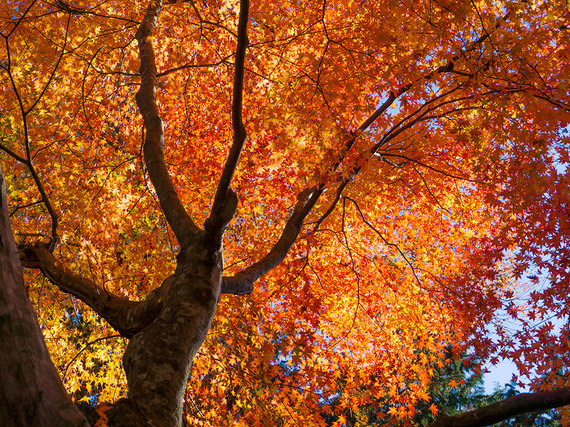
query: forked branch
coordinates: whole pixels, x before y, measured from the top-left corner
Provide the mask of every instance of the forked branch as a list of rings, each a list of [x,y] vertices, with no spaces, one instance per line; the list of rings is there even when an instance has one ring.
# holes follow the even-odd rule
[[[262,259],[231,277],[223,277],[222,293],[229,293],[239,295],[248,294],[252,292],[254,282],[281,262],[297,238],[303,225],[304,220],[314,206],[325,187],[321,182],[317,187],[306,190],[300,194],[293,213],[287,222],[280,238],[270,251]],[[239,80],[239,71],[243,72],[243,58],[239,57],[240,49],[240,43],[246,43],[247,37],[243,22],[245,2],[241,2],[240,11],[240,25],[238,37],[238,52],[236,56],[236,72],[234,76],[234,103],[232,113],[234,128],[234,142],[218,188],[212,212],[212,217],[217,206],[222,206],[223,201],[230,190],[230,183],[246,136],[241,119],[241,94],[243,82]],[[439,67],[421,78],[388,92],[388,96],[384,103],[361,124],[346,144],[346,151],[350,150],[359,136],[365,131],[400,97],[411,89],[416,84],[421,81],[428,80],[437,75],[452,72],[456,62],[464,55],[485,41],[490,36],[486,35],[475,40],[472,44],[455,56],[448,64]],[[361,166],[356,166],[346,178],[341,179],[335,200],[318,224],[331,212],[342,195],[342,191],[360,170]],[[335,172],[343,161],[342,157],[330,168],[329,172]],[[496,28],[509,17],[507,13],[497,24]],[[368,155],[373,156],[379,147],[374,147]],[[241,45],[241,49],[245,52],[245,45]]]

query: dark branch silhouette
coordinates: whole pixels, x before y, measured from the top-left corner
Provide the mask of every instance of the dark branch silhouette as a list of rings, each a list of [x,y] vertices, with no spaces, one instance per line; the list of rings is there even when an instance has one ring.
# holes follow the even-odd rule
[[[570,386],[556,390],[542,391],[531,393],[523,393],[503,400],[499,402],[458,415],[454,416],[444,416],[440,417],[429,426],[431,427],[453,427],[457,426],[468,427],[473,427],[486,426],[503,421],[520,414],[539,411],[544,411],[570,404]]]

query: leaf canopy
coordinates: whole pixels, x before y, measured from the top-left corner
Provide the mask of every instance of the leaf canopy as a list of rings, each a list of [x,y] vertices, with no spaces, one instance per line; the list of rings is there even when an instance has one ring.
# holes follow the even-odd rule
[[[211,331],[193,367],[187,393],[186,417],[192,424],[206,420],[213,425],[323,425],[330,410],[339,416],[372,401],[390,400],[391,408],[378,408],[380,420],[411,420],[418,401],[426,401],[435,367],[446,363],[445,349],[451,344],[458,355],[469,346],[481,357],[510,357],[537,388],[566,385],[567,327],[569,271],[569,64],[568,9],[559,1],[395,1],[391,0],[253,1],[250,7],[243,94],[243,119],[248,136],[231,186],[239,198],[238,210],[224,236],[225,275],[232,275],[262,258],[276,243],[301,191],[313,187],[323,191],[286,258],[257,282],[249,297],[222,296]],[[120,296],[140,301],[174,270],[179,245],[162,212],[142,158],[143,123],[134,98],[140,83],[138,46],[134,35],[149,3],[145,0],[74,1],[13,0],[0,4],[0,161],[6,174],[13,226],[20,245],[41,239],[57,243],[54,253],[69,269]],[[164,156],[176,191],[192,220],[201,226],[208,216],[233,137],[231,112],[239,1],[206,0],[164,3],[152,38],[157,64],[156,98],[164,124]],[[53,358],[69,391],[80,400],[114,401],[126,392],[119,366],[125,343],[95,312],[51,285],[40,274],[30,272],[26,280]]]

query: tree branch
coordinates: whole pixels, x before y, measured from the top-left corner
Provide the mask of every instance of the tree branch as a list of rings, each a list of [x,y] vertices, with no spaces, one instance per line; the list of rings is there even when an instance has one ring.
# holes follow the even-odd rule
[[[11,70],[10,49],[9,50],[8,38],[6,38],[6,49],[8,56],[8,64],[4,67],[9,77],[14,94],[17,100],[22,118],[23,134],[26,157],[24,158],[4,147],[1,149],[17,160],[24,164],[29,170],[41,196],[42,201],[45,205],[51,220],[51,236],[50,251],[54,248],[59,239],[57,234],[58,222],[58,215],[53,207],[41,180],[32,162],[32,157],[31,153],[27,117],[31,109],[26,110],[15,80]],[[55,72],[55,68],[51,75],[50,82]],[[38,103],[39,97],[34,104]]]
[[[4,141],[1,137],[0,139],[0,150],[6,152],[9,156],[13,158],[17,161],[25,165],[27,165],[27,160],[3,145]]]
[[[484,407],[455,416],[444,416],[440,417],[429,426],[431,427],[448,427],[457,426],[468,427],[487,426],[507,419],[523,413],[542,411],[570,404],[570,386],[555,390],[543,391],[532,393],[523,393]]]
[[[305,218],[314,206],[319,197],[323,191],[323,187],[314,187],[303,190],[297,197],[297,201],[292,214],[287,221],[285,226],[279,239],[268,253],[260,260],[231,277],[223,277],[221,292],[236,295],[243,295],[250,294],[253,290],[253,283],[263,275],[278,265],[285,257],[301,231]]]
[[[229,210],[226,206],[235,198],[230,187],[241,153],[247,137],[247,133],[243,121],[243,99],[245,54],[248,43],[247,30],[249,15],[249,0],[240,0],[240,12],[238,24],[238,34],[234,72],[232,112],[233,142],[218,184],[210,216],[206,221],[204,225],[206,232],[217,240],[221,239],[222,231],[233,215],[235,207],[228,219]],[[227,201],[228,196],[231,200]]]
[[[144,144],[144,158],[150,179],[155,189],[162,209],[168,222],[181,245],[199,231],[199,230],[186,211],[178,195],[168,172],[164,158],[164,134],[163,123],[159,113],[156,101],[156,78],[157,72],[154,51],[152,43],[152,36],[162,4],[161,0],[150,2],[143,20],[135,36],[139,44],[139,52],[141,63],[140,68],[141,82],[139,90],[136,95],[136,101],[144,121],[146,132]]]
[[[40,243],[29,246],[19,246],[19,253],[22,266],[26,268],[39,269],[45,277],[62,291],[75,296],[93,309],[124,337],[129,338],[148,324],[156,317],[162,308],[162,294],[168,289],[168,278],[163,285],[151,294],[142,302],[131,301],[112,294],[91,280],[71,272],[64,267],[48,250],[47,245]]]

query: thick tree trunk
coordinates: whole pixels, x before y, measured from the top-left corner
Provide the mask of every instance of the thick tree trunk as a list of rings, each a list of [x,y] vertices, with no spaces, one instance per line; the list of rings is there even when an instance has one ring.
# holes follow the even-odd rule
[[[123,358],[123,362],[128,382],[128,398],[123,400],[108,413],[110,420],[118,425],[178,426],[182,424],[182,409],[184,394],[192,361],[205,338],[215,312],[220,293],[222,265],[220,247],[216,249],[209,248],[204,232],[191,246],[184,249],[178,257],[178,266],[175,273],[163,286],[168,286],[162,311],[154,321],[131,339]]]
[[[22,275],[22,270],[10,224],[3,173],[0,169],[0,184],[1,188],[0,203],[0,423],[4,426],[88,426],[86,419],[70,399],[49,356],[39,325],[26,291]]]

